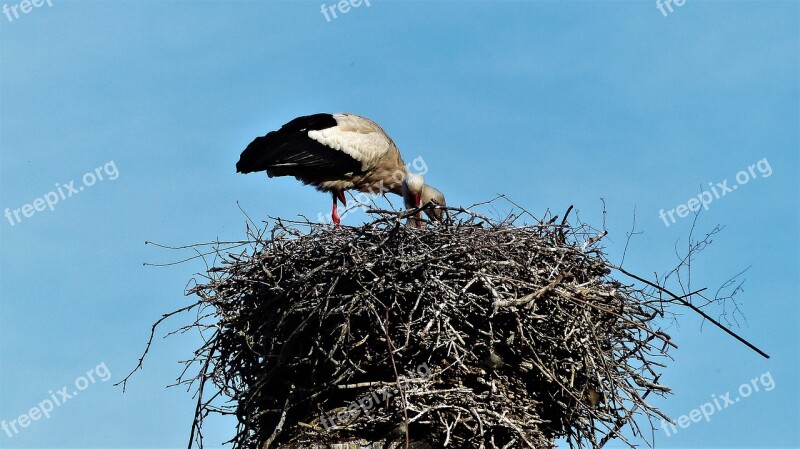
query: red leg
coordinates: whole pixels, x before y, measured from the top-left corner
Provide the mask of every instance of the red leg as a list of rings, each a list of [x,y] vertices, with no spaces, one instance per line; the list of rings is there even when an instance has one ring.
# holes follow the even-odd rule
[[[422,215],[421,216],[421,211],[419,211],[414,215],[416,215],[416,219],[414,220],[416,228],[422,228],[425,226],[424,225],[421,219]],[[418,194],[414,194],[415,204],[415,205],[418,209],[421,205],[421,195],[417,193]]]
[[[332,215],[331,213],[333,223],[334,223],[337,229],[340,225],[340,218],[337,212],[338,207],[337,206],[337,193],[333,191],[333,195]]]

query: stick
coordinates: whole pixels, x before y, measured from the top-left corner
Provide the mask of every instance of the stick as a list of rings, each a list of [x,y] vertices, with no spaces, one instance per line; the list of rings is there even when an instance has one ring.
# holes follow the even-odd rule
[[[606,262],[606,265],[611,268],[615,269],[626,275],[661,291],[669,295],[702,316],[704,318],[736,339],[768,360],[770,356],[760,349],[745,339],[729,329],[689,302],[673,293],[665,288],[640,277],[633,274],[622,268],[608,262]]]

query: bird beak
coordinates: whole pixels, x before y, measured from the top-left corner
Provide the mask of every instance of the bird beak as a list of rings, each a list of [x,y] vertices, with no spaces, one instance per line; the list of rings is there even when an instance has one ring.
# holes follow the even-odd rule
[[[345,206],[347,205],[346,196],[345,198],[344,191],[342,190],[338,190],[337,192],[337,196],[339,200]]]
[[[434,220],[438,222],[443,222],[443,211],[436,206],[440,206],[436,200],[431,200],[431,207],[425,210],[425,212],[431,220]]]

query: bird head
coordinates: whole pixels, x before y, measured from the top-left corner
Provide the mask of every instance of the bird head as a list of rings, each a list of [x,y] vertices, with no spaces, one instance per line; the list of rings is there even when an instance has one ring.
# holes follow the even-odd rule
[[[445,196],[438,190],[429,185],[424,185],[421,195],[420,204],[425,205],[432,203],[436,206],[446,206]],[[425,212],[431,220],[441,221],[442,219],[443,210],[436,208],[430,208],[425,210]]]
[[[446,206],[444,195],[438,190],[424,183],[424,178],[421,174],[409,173],[404,179],[402,185],[402,192],[406,209],[412,209],[427,205],[432,203],[437,206]],[[442,209],[426,209],[425,212],[431,220],[441,221],[442,217]]]

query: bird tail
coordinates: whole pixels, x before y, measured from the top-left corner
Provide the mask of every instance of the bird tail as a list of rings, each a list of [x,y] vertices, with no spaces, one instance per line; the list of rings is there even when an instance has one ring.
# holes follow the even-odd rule
[[[261,171],[266,169],[265,158],[266,153],[269,153],[270,143],[270,133],[265,136],[258,137],[249,144],[241,154],[239,160],[236,164],[237,173],[243,173],[245,174],[253,172]]]

